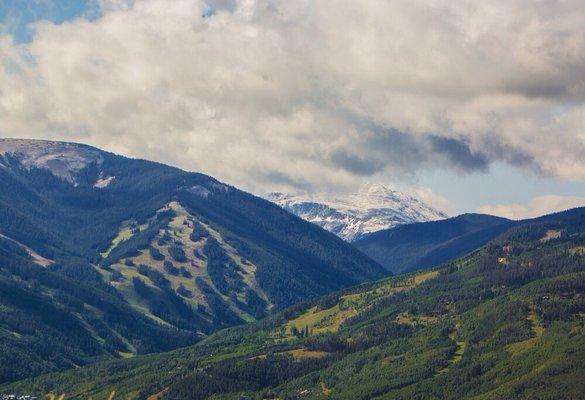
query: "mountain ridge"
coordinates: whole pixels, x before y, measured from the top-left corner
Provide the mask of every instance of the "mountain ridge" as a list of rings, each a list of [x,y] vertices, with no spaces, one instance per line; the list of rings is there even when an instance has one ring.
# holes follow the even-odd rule
[[[338,195],[324,193],[308,195],[290,195],[278,192],[269,193],[265,197],[301,218],[316,224],[348,241],[353,242],[371,233],[399,225],[447,218],[446,214],[434,208],[411,196],[389,188],[381,184],[370,183],[362,186],[357,193]]]
[[[354,243],[356,247],[394,273],[407,272],[432,266],[459,257],[476,248],[480,247],[514,225],[516,222],[500,217],[483,214],[469,213],[437,221],[422,222],[399,226],[367,235]]]
[[[582,294],[585,283],[585,207],[520,222],[483,247],[453,261],[425,270],[364,284],[296,305],[256,323],[220,331],[198,344],[172,352],[102,363],[0,386],[0,390],[18,393],[65,395],[74,398],[126,396],[132,399],[155,398],[169,400],[222,398],[227,400],[280,398],[287,399],[410,399],[414,398],[471,399],[581,398],[585,384],[580,378],[585,370],[585,334],[582,315],[585,305]]]
[[[0,231],[7,239],[0,238],[0,276],[5,292],[18,293],[17,299],[0,295],[0,352],[13,361],[11,370],[0,369],[0,380],[84,364],[96,359],[127,356],[165,350],[194,343],[217,329],[250,321],[303,300],[388,274],[382,267],[337,237],[283,210],[274,204],[204,175],[149,161],[123,157],[88,146],[62,142],[0,139]],[[27,248],[53,263],[42,268],[27,252]],[[60,310],[49,315],[32,313],[31,302],[39,309]],[[65,334],[57,329],[62,321],[72,327]],[[70,345],[65,349],[58,344],[64,341]]]

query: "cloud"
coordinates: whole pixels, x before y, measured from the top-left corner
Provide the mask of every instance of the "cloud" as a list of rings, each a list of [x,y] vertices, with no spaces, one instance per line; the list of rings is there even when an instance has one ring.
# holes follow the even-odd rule
[[[357,175],[368,176],[384,170],[384,164],[380,161],[375,159],[364,157],[357,155],[347,153],[345,150],[336,150],[331,156],[331,163]]]
[[[400,188],[401,190],[408,194],[437,209],[449,215],[456,215],[456,210],[454,204],[444,197],[434,192],[431,188],[422,186],[412,186]]]
[[[514,219],[522,219],[535,217],[555,212],[562,211],[573,208],[585,206],[585,197],[547,195],[533,198],[528,204],[513,204],[487,205],[479,208],[478,212]]]
[[[56,25],[45,21],[34,24],[32,42],[15,45],[8,35],[0,36],[0,135],[15,137],[41,137],[85,142],[129,155],[150,158],[210,174],[259,193],[277,186],[297,188],[350,188],[373,174],[394,177],[412,176],[425,169],[445,168],[460,171],[484,171],[499,160],[535,173],[562,179],[585,180],[585,4],[580,0],[538,3],[531,0],[451,1],[443,0],[351,1],[299,0],[221,0],[206,2],[195,0],[98,0],[90,21],[82,18]]]

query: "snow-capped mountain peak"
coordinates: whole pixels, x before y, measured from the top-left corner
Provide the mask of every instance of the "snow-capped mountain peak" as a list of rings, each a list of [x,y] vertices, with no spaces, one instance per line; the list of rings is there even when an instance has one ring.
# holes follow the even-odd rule
[[[85,168],[88,164],[95,163],[100,164],[103,160],[100,150],[84,145],[72,143],[42,140],[8,139],[0,139],[0,163],[3,157],[9,156],[19,161],[22,166],[28,169],[33,168],[38,168],[48,170],[54,175],[75,184],[75,174]]]
[[[378,183],[366,183],[359,188],[358,193],[358,194],[369,195],[386,195],[389,193],[395,192],[393,190],[382,184]]]
[[[265,197],[287,210],[308,221],[316,224],[336,234],[347,241],[355,241],[367,234],[399,225],[447,218],[446,214],[411,196],[377,183],[370,183],[361,187],[357,193],[341,195],[329,194],[293,195],[277,192],[270,193]]]

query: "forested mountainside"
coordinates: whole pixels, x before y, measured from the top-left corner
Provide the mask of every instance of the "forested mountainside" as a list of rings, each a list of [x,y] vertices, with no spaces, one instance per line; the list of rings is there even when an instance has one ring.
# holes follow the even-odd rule
[[[476,214],[465,214],[452,218],[436,221],[408,224],[370,234],[355,242],[355,246],[390,271],[397,273],[412,271],[433,266],[461,256],[485,244],[489,241],[508,229],[516,223],[507,219],[488,215]]]
[[[163,351],[194,343],[217,329],[254,320],[298,302],[388,274],[379,265],[337,237],[285,211],[273,204],[206,176],[147,161],[130,159],[78,144],[30,140],[0,139],[0,383],[45,372],[82,365],[99,359],[125,357],[156,351]]]
[[[55,373],[0,387],[0,392],[64,395],[68,398],[114,399],[118,398],[141,399],[391,399],[581,399],[585,389],[585,207],[533,220],[511,227],[485,246],[461,258],[425,271],[389,278],[342,291],[288,309],[255,323],[222,330],[193,346],[166,353],[100,363],[60,373]]]

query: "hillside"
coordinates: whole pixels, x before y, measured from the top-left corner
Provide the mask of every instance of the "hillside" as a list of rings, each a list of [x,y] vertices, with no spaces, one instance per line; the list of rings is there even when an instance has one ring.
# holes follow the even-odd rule
[[[163,351],[194,343],[218,329],[257,319],[298,302],[387,274],[380,266],[340,239],[268,202],[201,174],[188,172],[153,162],[130,159],[78,144],[29,140],[0,139],[0,342],[0,383],[48,371],[82,365],[99,359],[125,357],[156,351]]]
[[[193,346],[171,352],[97,364],[0,387],[0,393],[66,394],[67,398],[194,399],[395,399],[430,398],[453,399],[579,399],[585,391],[585,298],[585,207],[529,221],[511,227],[484,247],[461,258],[435,268],[366,284],[293,307],[256,323],[223,330]]]
[[[371,233],[401,225],[447,218],[446,214],[414,197],[389,188],[380,184],[368,184],[361,187],[358,192],[342,195],[324,193],[309,195],[292,195],[275,192],[267,195],[267,199],[271,200],[288,211],[331,232],[348,241],[353,242]]]
[[[514,222],[503,218],[478,214],[464,214],[459,216],[443,220],[411,224],[377,232],[368,235],[354,243],[356,247],[390,271],[397,273],[412,271],[433,266],[461,256],[485,244],[512,226]]]

